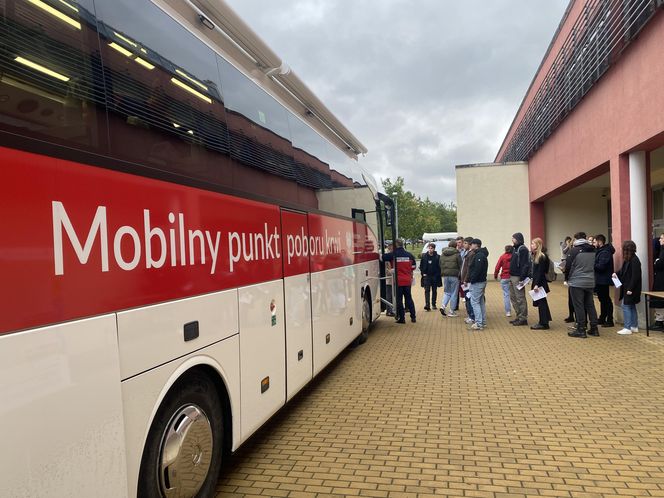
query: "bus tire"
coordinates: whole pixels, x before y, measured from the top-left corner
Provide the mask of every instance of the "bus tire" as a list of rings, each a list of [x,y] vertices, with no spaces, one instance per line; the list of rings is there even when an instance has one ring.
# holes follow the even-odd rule
[[[138,496],[142,498],[168,498],[172,496],[188,498],[208,498],[214,496],[223,454],[223,418],[222,405],[214,383],[203,372],[193,372],[178,380],[169,392],[159,408],[148,434],[141,462],[138,485]]]

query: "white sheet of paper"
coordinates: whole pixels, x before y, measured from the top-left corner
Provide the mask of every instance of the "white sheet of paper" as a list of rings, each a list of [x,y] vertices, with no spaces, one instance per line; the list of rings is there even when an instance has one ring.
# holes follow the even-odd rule
[[[537,301],[546,297],[547,295],[546,291],[542,288],[541,287],[536,290],[533,290],[529,291],[529,294],[533,300],[533,301]]]
[[[530,277],[526,277],[523,281],[520,281],[517,285],[517,289],[521,290],[522,289],[531,281]]]
[[[621,281],[616,277],[613,277],[612,280],[614,284],[615,287],[618,288],[622,286],[622,285]]]

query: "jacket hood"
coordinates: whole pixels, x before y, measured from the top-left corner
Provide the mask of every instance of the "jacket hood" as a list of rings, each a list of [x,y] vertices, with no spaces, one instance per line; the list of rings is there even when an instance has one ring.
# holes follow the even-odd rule
[[[518,232],[512,235],[512,238],[514,238],[520,246],[524,244],[524,237],[522,233]]]
[[[446,247],[442,252],[443,255],[449,256],[454,254],[458,254],[460,252],[455,248],[457,247]]]
[[[608,243],[603,246],[599,248],[596,249],[596,252],[603,252],[607,251],[611,253],[609,254],[615,254],[615,248],[610,244]]]
[[[476,250],[477,254],[484,254],[485,258],[486,256],[487,258],[489,253],[487,248],[486,247],[482,247]]]
[[[573,246],[579,249],[581,253],[582,252],[593,252],[595,251],[595,247],[589,243],[586,239],[579,239],[575,241]]]

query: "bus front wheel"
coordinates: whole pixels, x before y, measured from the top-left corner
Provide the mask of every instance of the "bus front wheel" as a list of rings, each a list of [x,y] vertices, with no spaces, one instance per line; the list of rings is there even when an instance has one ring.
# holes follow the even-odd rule
[[[216,389],[212,381],[201,372],[194,372],[179,380],[172,388],[159,409],[149,432],[142,458],[138,488],[138,496],[148,498],[205,498],[213,496],[217,482],[223,451],[223,421],[222,406]]]

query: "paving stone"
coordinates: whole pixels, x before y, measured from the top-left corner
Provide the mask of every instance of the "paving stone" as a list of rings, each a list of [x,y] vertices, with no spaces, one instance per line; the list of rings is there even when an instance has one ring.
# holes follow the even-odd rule
[[[488,328],[471,332],[463,322],[464,311],[456,318],[443,318],[438,312],[423,312],[423,291],[414,286],[418,323],[400,325],[384,315],[373,327],[366,345],[346,351],[228,461],[217,489],[217,497],[283,496],[292,497],[360,496],[409,497],[444,496],[664,496],[664,382],[664,333],[619,336],[614,329],[600,329],[601,337],[570,339],[563,319],[567,312],[566,289],[558,281],[551,286],[550,303],[554,319],[548,332],[510,326],[503,312],[501,289],[497,282],[489,282],[487,289]],[[530,323],[535,324],[536,309],[529,307]]]

